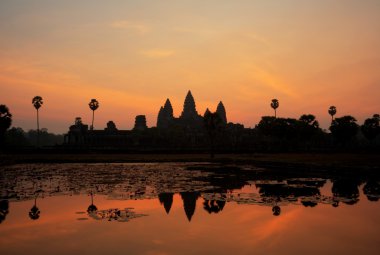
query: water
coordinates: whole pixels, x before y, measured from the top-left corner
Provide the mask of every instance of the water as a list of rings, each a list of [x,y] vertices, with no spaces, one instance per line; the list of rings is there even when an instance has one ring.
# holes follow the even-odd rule
[[[34,164],[5,167],[0,172],[1,207],[0,214],[0,254],[236,254],[380,254],[380,195],[380,183],[377,178],[348,175],[328,175],[320,173],[285,173],[285,170],[275,171],[249,166],[224,166],[208,164],[58,164],[42,165]]]

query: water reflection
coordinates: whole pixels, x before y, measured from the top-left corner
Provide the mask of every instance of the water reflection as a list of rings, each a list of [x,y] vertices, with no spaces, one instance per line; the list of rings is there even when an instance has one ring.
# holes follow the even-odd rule
[[[171,208],[173,203],[173,199],[174,193],[162,193],[158,194],[158,196],[159,200],[161,204],[162,205],[163,205],[167,214],[169,214]]]
[[[102,210],[98,210],[97,206],[95,205],[94,204],[94,193],[90,190],[91,203],[88,207],[87,209],[87,213],[90,218],[97,220],[104,220],[122,222],[126,222],[134,218],[145,216],[147,216],[143,214],[137,214],[133,212],[133,208],[126,208],[124,209],[114,208]],[[79,220],[83,220],[87,218],[85,218],[79,218]]]
[[[88,206],[87,211],[89,214],[96,212],[98,210],[96,206],[94,205],[93,198],[94,195],[92,191],[90,192],[91,200],[91,204]]]
[[[203,203],[203,206],[204,210],[208,212],[209,214],[214,213],[218,213],[223,210],[224,207],[226,202],[222,200],[209,200],[205,199]]]
[[[187,218],[189,221],[190,222],[195,211],[196,207],[196,203],[199,197],[200,197],[200,193],[198,192],[181,192],[180,195],[183,201],[183,205]]]
[[[373,201],[375,202],[379,200],[380,196],[380,182],[378,181],[373,180],[369,180],[365,185],[363,189],[364,193],[369,201]]]
[[[136,214],[133,210],[133,208],[128,208],[122,209],[116,208],[112,208],[110,209],[102,210],[98,210],[87,213],[90,217],[96,220],[104,220],[122,222],[127,222],[132,219],[144,216],[147,216],[144,214]]]
[[[38,207],[37,206],[37,199],[38,195],[37,195],[34,200],[34,204],[32,208],[30,209],[29,214],[29,218],[32,220],[36,220],[40,218],[40,211]]]
[[[0,224],[5,220],[7,215],[9,212],[9,201],[7,200],[1,200],[0,203]]]
[[[354,205],[359,202],[360,190],[363,186],[363,192],[369,201],[378,201],[380,197],[380,183],[377,178],[339,174],[339,176],[307,172],[286,173],[286,171],[271,171],[250,166],[225,166],[209,164],[188,165],[184,164],[86,164],[20,165],[8,167],[2,170],[0,181],[1,196],[0,209],[0,223],[4,221],[9,213],[9,201],[34,200],[34,204],[29,213],[30,220],[39,220],[41,212],[37,205],[37,199],[49,196],[70,196],[78,194],[88,194],[91,199],[87,211],[88,216],[93,219],[106,219],[110,221],[127,221],[132,218],[139,217],[144,215],[133,212],[132,208],[119,209],[115,208],[98,209],[94,202],[94,195],[105,195],[112,200],[128,200],[157,199],[169,215],[173,202],[173,196],[178,193],[182,199],[184,212],[190,223],[196,211],[197,202],[202,198],[204,210],[209,214],[217,214],[223,211],[227,203],[245,204],[267,206],[271,208],[273,216],[280,216],[283,207],[291,204],[314,208],[319,204],[329,204],[337,208],[340,204]],[[322,194],[321,190],[328,181],[332,183],[330,195]]]
[[[334,205],[336,208],[339,204],[339,202],[342,202],[349,205],[353,205],[357,203],[359,200],[359,185],[361,184],[361,180],[357,179],[349,178],[338,178],[333,181],[333,185],[332,189],[333,197],[335,203]]]

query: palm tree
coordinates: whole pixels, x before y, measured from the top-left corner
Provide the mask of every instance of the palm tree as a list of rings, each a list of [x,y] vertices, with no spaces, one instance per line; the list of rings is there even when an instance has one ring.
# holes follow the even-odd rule
[[[276,117],[276,110],[279,106],[279,101],[276,99],[272,99],[272,100],[271,104],[270,104],[273,109],[274,109],[275,113],[275,119]]]
[[[5,134],[7,129],[11,126],[12,120],[12,115],[9,111],[8,107],[4,105],[0,105],[0,146],[3,146],[5,143]]]
[[[97,108],[98,110],[99,104],[99,102],[95,99],[91,99],[90,103],[89,104],[90,109],[93,111],[92,122],[91,128],[89,129],[93,130],[94,126],[94,112]]]
[[[328,112],[331,116],[332,118],[332,122],[334,120],[333,116],[336,114],[337,110],[335,106],[330,106],[328,110]]]
[[[38,96],[36,96],[32,99],[32,103],[35,108],[37,111],[37,147],[39,147],[39,109],[42,105],[43,103],[43,101],[42,97]]]

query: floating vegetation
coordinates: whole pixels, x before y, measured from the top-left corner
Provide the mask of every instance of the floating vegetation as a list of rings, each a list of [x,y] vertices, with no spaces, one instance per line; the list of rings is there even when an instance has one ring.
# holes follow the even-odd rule
[[[241,204],[263,205],[267,206],[292,204],[312,207],[318,204],[330,204],[337,207],[341,203],[352,205],[359,201],[359,188],[363,186],[363,192],[370,201],[378,201],[380,197],[380,180],[373,179],[369,180],[356,179],[351,176],[335,178],[324,178],[319,175],[314,176],[309,172],[306,177],[299,173],[295,175],[287,174],[285,170],[280,175],[267,172],[263,169],[247,165],[243,166],[212,164],[169,163],[133,164],[106,164],[30,164],[16,165],[3,168],[0,172],[0,199],[9,201],[28,200],[52,196],[95,195],[103,195],[112,200],[126,200],[157,199],[162,194],[191,193],[196,192],[207,201],[235,202]],[[134,216],[122,210],[116,211],[100,211],[94,206],[87,212],[97,212],[97,217],[111,217],[110,215],[119,215]],[[327,182],[332,182],[331,195],[322,195],[320,191]]]
[[[116,209],[99,210],[92,212],[91,211],[88,215],[93,219],[98,220],[104,220],[122,222],[127,222],[133,219],[145,216],[148,216],[145,214],[138,214],[133,211],[133,208],[128,208],[122,209],[114,208]]]

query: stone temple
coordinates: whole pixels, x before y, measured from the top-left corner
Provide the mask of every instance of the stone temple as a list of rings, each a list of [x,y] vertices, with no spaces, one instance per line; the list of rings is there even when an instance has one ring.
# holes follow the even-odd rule
[[[69,148],[75,148],[112,149],[121,149],[131,151],[147,151],[151,149],[163,150],[167,149],[174,150],[179,150],[185,148],[204,148],[208,146],[207,141],[207,134],[205,133],[204,116],[200,115],[197,110],[195,101],[191,91],[188,91],[183,105],[183,109],[179,117],[174,117],[173,108],[169,99],[167,99],[164,105],[159,110],[157,121],[157,127],[161,132],[157,132],[156,128],[147,128],[146,115],[137,115],[135,119],[135,124],[133,130],[119,130],[113,121],[109,121],[104,129],[91,130],[88,125],[83,124],[80,117],[76,118],[74,125],[70,126],[69,131],[65,136],[65,145]],[[223,123],[226,124],[226,129],[230,129],[235,124],[231,123],[227,124],[226,110],[222,102],[219,102],[216,109]]]
[[[192,95],[191,91],[188,91],[184,103],[183,109],[181,115],[176,119],[173,114],[173,109],[169,99],[167,99],[163,107],[160,108],[158,115],[157,124],[157,128],[163,129],[175,126],[181,126],[185,127],[198,129],[203,127],[203,117],[197,112],[194,98]],[[222,120],[224,124],[227,124],[226,110],[222,102],[219,102],[216,112],[218,113]],[[206,112],[210,110],[207,109]]]

